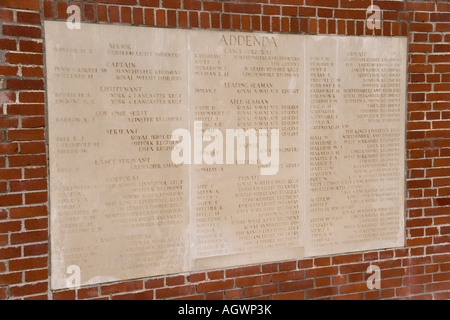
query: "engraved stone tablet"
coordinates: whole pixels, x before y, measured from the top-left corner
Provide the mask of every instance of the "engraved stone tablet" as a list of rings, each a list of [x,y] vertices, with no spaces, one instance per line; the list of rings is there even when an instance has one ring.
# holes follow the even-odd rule
[[[291,35],[221,32],[193,31],[188,33],[190,71],[189,76],[190,116],[192,121],[202,122],[203,129],[217,128],[226,139],[224,146],[223,165],[212,165],[205,164],[191,167],[191,193],[192,269],[214,268],[268,261],[294,259],[304,256],[303,231],[304,200],[303,196],[304,176],[300,173],[304,168],[304,130],[299,124],[304,124],[303,83],[303,57],[304,37],[298,38]],[[249,147],[247,160],[251,163],[251,153],[255,155],[255,164],[239,164],[235,155],[240,147],[238,137],[231,139],[227,132],[236,132],[240,129],[248,134],[244,143],[254,144],[253,150]],[[279,147],[272,147],[275,139],[279,141]],[[268,164],[264,164],[266,157],[270,157]],[[261,134],[267,139],[262,140]],[[227,161],[231,155],[232,161]]]
[[[315,36],[188,30],[83,24],[80,30],[68,30],[64,23],[46,21],[45,25],[50,173],[51,257],[52,290],[70,287],[68,267],[80,267],[82,285],[199,270],[399,246],[404,245],[404,186],[406,38]]]
[[[81,30],[68,30],[62,23],[46,22],[46,36],[50,164],[52,289],[66,287],[66,268],[71,265],[79,265],[81,272],[81,284],[99,283],[189,270],[189,216],[188,203],[189,193],[188,166],[173,165],[170,155],[172,147],[170,137],[174,129],[188,126],[187,91],[187,45],[185,31],[82,24]]]
[[[314,36],[307,38],[306,69],[306,92],[307,120],[305,124],[309,136],[306,141],[309,150],[307,196],[307,205],[305,223],[307,238],[307,255],[319,255],[400,246],[404,245],[404,190],[405,114],[406,40],[397,38],[341,37]]]

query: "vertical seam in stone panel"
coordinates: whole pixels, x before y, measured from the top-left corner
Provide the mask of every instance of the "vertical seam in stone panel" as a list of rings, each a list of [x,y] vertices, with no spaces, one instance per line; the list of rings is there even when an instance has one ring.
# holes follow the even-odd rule
[[[310,108],[307,105],[306,82],[306,54],[307,38],[304,36],[302,36],[303,40],[303,74],[305,75],[303,78],[303,131],[304,129],[303,136],[303,140],[307,143],[304,143],[303,162],[303,176],[305,181],[304,184],[306,186],[307,177],[309,177],[309,173],[307,174],[306,162],[307,160],[307,155],[309,155],[309,149],[308,152],[306,146],[309,146],[309,143],[307,139],[308,130],[307,117],[307,108]],[[306,212],[307,206],[307,194],[306,187],[303,187],[303,233],[306,233],[306,222],[307,216]],[[303,256],[306,256],[307,249],[306,246],[306,240],[304,235],[303,238]],[[306,275],[306,269],[305,271],[305,277]]]
[[[191,47],[190,36],[187,30],[185,30],[187,50],[186,51],[186,56],[187,72],[186,76],[187,86],[186,85],[187,90],[186,94],[187,98],[187,117],[188,123],[187,127],[190,133],[192,132],[191,121],[191,117],[190,86],[190,53]],[[194,214],[192,214],[192,190],[191,186],[193,185],[192,181],[191,172],[191,167],[192,166],[188,165],[188,192],[189,192],[188,196],[189,202],[188,200],[189,220],[190,227],[189,234],[189,261],[190,273],[193,269],[193,262],[191,249],[193,242],[193,233],[192,231],[194,219]],[[189,163],[191,160],[189,158]]]

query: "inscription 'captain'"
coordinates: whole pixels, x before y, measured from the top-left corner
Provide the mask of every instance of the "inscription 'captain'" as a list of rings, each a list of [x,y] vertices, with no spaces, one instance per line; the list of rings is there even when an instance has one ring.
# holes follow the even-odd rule
[[[275,37],[252,35],[237,35],[223,34],[220,39],[219,44],[228,45],[226,46],[235,45],[253,47],[257,46],[266,47],[278,47],[276,42]]]

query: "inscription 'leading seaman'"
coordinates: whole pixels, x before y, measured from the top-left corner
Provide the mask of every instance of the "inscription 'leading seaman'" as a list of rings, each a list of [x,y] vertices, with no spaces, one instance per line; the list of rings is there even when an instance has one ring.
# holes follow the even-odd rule
[[[257,46],[266,47],[278,47],[275,37],[271,36],[247,35],[246,36],[242,35],[234,35],[226,34],[228,35],[223,34],[220,39],[219,45],[224,45],[228,46],[233,45],[253,47]]]

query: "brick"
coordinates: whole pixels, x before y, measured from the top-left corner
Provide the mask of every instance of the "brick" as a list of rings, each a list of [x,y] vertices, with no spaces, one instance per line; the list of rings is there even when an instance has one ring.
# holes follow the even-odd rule
[[[225,291],[225,300],[230,300],[241,299],[243,295],[243,290],[239,288],[240,289],[233,289]]]
[[[165,279],[166,283],[167,286],[171,286],[180,285],[185,283],[185,276],[170,276],[172,277],[168,277]]]
[[[297,262],[295,261],[289,261],[287,262],[283,262],[279,264],[279,271],[287,271],[296,270],[297,268]]]
[[[208,279],[212,280],[223,279],[224,277],[224,271],[220,270],[216,270],[218,271],[211,271],[207,273],[208,277]]]
[[[450,300],[450,291],[446,292],[438,292],[434,293],[434,299],[437,300]]]
[[[0,154],[17,154],[18,152],[18,144],[16,143],[0,143]]]
[[[259,14],[262,12],[261,7],[261,5],[252,3],[230,3],[226,2],[225,4],[224,2],[224,12],[241,13],[248,13]]]
[[[20,222],[22,221],[9,221],[5,222],[0,222],[0,233],[17,232],[21,230],[22,223]]]
[[[16,96],[15,92],[5,91],[0,91],[0,103],[10,103],[15,102],[16,98]]]
[[[214,29],[220,29],[221,26],[220,21],[220,14],[218,13],[212,13],[210,14],[211,18],[211,27]],[[181,24],[180,25],[181,27]]]
[[[25,257],[30,256],[47,255],[48,253],[48,243],[40,243],[36,244],[24,245],[24,255]]]
[[[251,29],[251,15],[242,15],[242,30],[245,31],[250,31]]]
[[[232,30],[241,30],[241,15],[236,14],[232,14],[231,21],[232,24],[231,27]]]
[[[276,273],[272,275],[272,282],[280,282],[284,281],[293,280],[304,279],[305,277],[305,271],[303,270],[299,270],[301,271],[292,271]],[[310,277],[311,276],[308,272],[308,276]]]
[[[133,281],[114,284],[102,286],[100,289],[101,293],[101,295],[107,295],[119,293],[123,292],[141,290],[144,288],[143,285],[143,281],[141,280],[136,280],[138,281]]]
[[[47,230],[43,230],[41,231],[29,231],[23,232],[11,233],[10,238],[11,236],[11,244],[22,244],[29,243],[40,242],[48,240],[48,232]]]
[[[41,283],[25,284],[27,285],[17,286],[11,286],[10,289],[10,293],[11,297],[16,297],[30,295],[47,292],[48,288],[48,282],[39,282]]]
[[[266,15],[280,15],[281,11],[281,7],[277,5],[264,5],[263,8],[263,14]]]
[[[169,26],[176,27],[177,23],[177,12],[174,10],[168,10],[167,13],[167,25]],[[208,17],[208,24],[209,22],[209,17],[207,13],[203,13],[206,14]],[[208,28],[209,28],[209,23],[206,27],[206,25],[203,27]],[[203,19],[202,20],[203,22]]]
[[[29,78],[36,77],[41,78],[44,76],[43,73],[43,68],[41,67],[22,67],[22,76],[25,77],[31,77]]]
[[[435,208],[428,208],[424,210],[425,217],[426,216],[431,216],[444,215],[448,215],[450,212],[450,207],[444,207],[440,208],[439,207]]]
[[[442,272],[441,273],[437,273],[432,275],[433,279],[433,282],[448,281],[450,281],[450,272],[445,272],[447,273]]]
[[[446,244],[448,245],[440,245],[430,246],[426,248],[426,254],[432,254],[445,253],[450,252],[450,244]]]
[[[314,266],[316,267],[329,266],[331,261],[332,260],[328,257],[321,257],[317,258],[314,258]]]
[[[54,18],[54,1],[52,0],[44,0],[43,4],[44,18],[48,19],[50,18]]]
[[[336,256],[332,258],[332,264],[341,264],[354,262],[358,262],[362,261],[362,254],[351,254],[353,255]]]
[[[297,292],[293,292],[285,293],[275,294],[272,296],[273,300],[305,300],[305,293],[301,291]]]
[[[262,294],[264,295],[278,293],[278,284],[269,284],[261,286],[262,288]]]
[[[11,39],[0,39],[0,50],[16,50],[17,47],[16,42],[15,40]]]
[[[52,300],[75,300],[76,296],[76,291],[74,290],[68,290],[64,291],[54,292],[52,294]]]
[[[206,274],[204,273],[194,273],[187,276],[187,281],[191,282],[192,283],[198,282],[206,280]]]
[[[366,282],[361,282],[363,283],[358,283],[343,285],[340,288],[340,294],[347,294],[359,292],[364,292],[369,290]]]
[[[164,286],[164,278],[159,278],[155,279],[151,279],[145,282],[145,289],[150,289],[159,288]]]
[[[0,169],[0,180],[5,180],[20,179],[22,173],[20,169]]]
[[[224,293],[222,292],[210,292],[205,294],[205,300],[223,300],[223,297]]]
[[[17,205],[21,205],[22,203],[22,194],[3,194],[5,195],[0,194],[0,206],[4,207]]]
[[[30,79],[7,79],[6,81],[6,85],[7,89],[16,90],[44,90],[44,85],[43,80],[39,79],[34,80]]]
[[[39,10],[40,5],[39,4],[39,0],[19,0],[21,1],[13,0],[1,0],[0,3],[1,6],[4,7],[18,9]]]
[[[112,23],[119,23],[120,21],[120,10],[119,6],[109,6],[108,8],[109,18],[109,22]]]
[[[14,15],[12,10],[4,9],[0,9],[0,20],[3,21],[14,21]]]
[[[34,269],[39,269],[47,267],[48,263],[48,258],[46,257],[34,257],[30,258],[13,259],[9,261],[9,270],[12,271],[18,271]]]
[[[366,17],[366,10],[343,10],[338,9],[334,10],[334,18],[337,19],[365,19]]]
[[[44,92],[28,92],[24,91],[19,93],[19,101],[22,103],[42,103],[45,101],[44,98]]]
[[[171,288],[167,288],[157,289],[156,292],[155,298],[158,299],[163,299],[173,297],[191,295],[195,294],[195,285],[186,285],[184,286],[180,286]]]
[[[290,6],[282,6],[281,8],[283,17],[284,16],[294,16],[294,17],[298,16],[298,7]]]
[[[22,282],[22,275],[21,271],[16,273],[0,274],[0,286],[4,285],[8,285],[17,284]]]
[[[87,22],[88,21],[94,22],[95,20],[95,8],[93,4],[84,4],[84,18]],[[123,7],[126,8],[128,7]]]
[[[183,0],[183,8],[186,10],[201,10],[202,8],[202,2],[199,0]]]
[[[22,117],[21,121],[22,123],[22,127],[25,128],[41,128],[45,127],[45,117],[41,116],[36,116],[38,117]]]
[[[25,220],[25,229],[27,230],[31,230],[48,229],[48,218],[42,218],[38,219],[29,219]]]
[[[94,298],[98,297],[98,291],[99,291],[98,287],[94,287],[90,288],[84,288],[78,289],[78,299],[87,299]]]
[[[388,279],[381,279],[380,284],[381,288],[385,289],[386,288],[390,288],[401,287],[402,285],[402,278],[392,278]]]
[[[156,10],[155,14],[156,16],[156,25],[159,26],[166,26],[166,10]]]
[[[21,247],[8,247],[4,248],[0,248],[0,260],[4,260],[8,259],[17,258],[21,257]],[[1,227],[1,223],[0,225]]]
[[[198,293],[215,291],[221,290],[225,290],[233,288],[234,281],[233,279],[229,279],[227,280],[223,280],[207,282],[199,283],[197,286],[197,291]]]
[[[10,115],[45,115],[45,108],[44,104],[16,104],[12,105],[8,105],[7,108],[7,113]]]
[[[93,2],[107,3],[110,4],[127,5],[135,5],[137,4],[137,0],[93,0]],[[141,2],[146,0],[140,0]]]
[[[423,1],[418,2],[420,1],[415,2],[413,1],[410,1],[406,2],[406,8],[407,10],[424,11],[434,11],[435,9],[435,3]]]
[[[45,155],[20,155],[16,156],[10,156],[9,159],[9,166],[12,167],[36,166],[43,166],[47,164],[47,159]]]
[[[33,24],[40,25],[41,23],[40,15],[39,13],[23,11],[18,11],[17,14],[17,22],[25,24]]]
[[[107,6],[105,5],[97,5],[97,20],[101,22],[107,22],[108,20],[108,15]]]
[[[223,4],[222,2],[212,1],[204,1],[203,4],[203,10],[208,11],[219,11],[219,12],[223,10]]]
[[[295,291],[313,288],[314,286],[314,280],[310,279],[304,279],[306,280],[301,280],[282,282],[280,285],[280,289],[282,292],[291,291]]]
[[[325,288],[312,289],[307,291],[306,294],[306,298],[309,299],[315,299],[320,297],[331,296],[337,295],[338,291],[338,287],[323,287]]]
[[[135,25],[140,25],[144,24],[144,17],[142,8],[133,8],[133,22],[131,22]]]
[[[431,282],[432,278],[432,276],[430,275],[420,275],[416,276],[410,276],[404,277],[403,281],[404,285],[408,286],[416,284],[423,284]]]
[[[246,277],[236,278],[236,287],[245,287],[250,286],[261,285],[270,283],[270,278],[272,277],[268,274],[266,275],[254,276],[250,276]]]
[[[140,5],[142,6],[155,7],[159,7],[159,4],[160,0],[140,0]]]
[[[259,274],[261,271],[261,267],[259,266],[250,266],[248,267],[242,267],[226,270],[226,272],[225,274],[227,278],[232,278],[246,276],[250,275]]]
[[[0,75],[7,76],[14,76],[18,75],[18,67],[14,66],[0,66]]]
[[[450,12],[433,12],[431,13],[430,14],[430,21],[437,22],[437,21],[442,22],[446,22],[450,21]]]
[[[41,269],[37,270],[25,271],[25,282],[34,282],[46,280],[48,279],[48,269]]]
[[[112,296],[112,300],[152,300],[153,298],[153,290],[150,290],[146,291],[138,292],[134,293],[122,294],[114,295]]]
[[[33,141],[35,142],[21,142],[20,145],[21,149],[20,153],[23,154],[30,154],[45,153],[46,151],[46,147],[45,142]]]
[[[271,28],[270,30],[270,17],[264,16],[262,17],[261,18],[261,30],[264,31],[270,32]]]
[[[42,38],[42,31],[40,27],[25,26],[19,25],[3,25],[3,35],[17,37],[33,38],[40,39]]]
[[[8,131],[8,140],[15,141],[25,141],[40,140],[44,140],[45,138],[43,129],[12,129]]]
[[[450,281],[445,281],[447,282],[431,283],[426,285],[426,290],[427,292],[444,291],[450,291]]]

